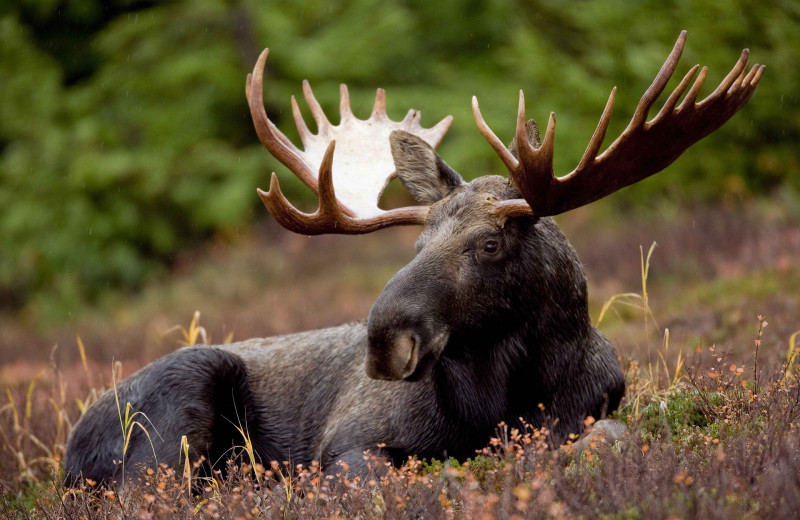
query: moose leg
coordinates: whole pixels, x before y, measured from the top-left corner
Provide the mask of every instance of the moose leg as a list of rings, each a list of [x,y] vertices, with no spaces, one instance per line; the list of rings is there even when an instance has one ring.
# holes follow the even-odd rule
[[[141,467],[153,467],[163,463],[179,468],[184,456],[182,438],[186,436],[191,463],[203,457],[212,465],[225,460],[234,446],[243,446],[244,440],[238,429],[252,433],[256,423],[244,365],[239,356],[211,347],[189,347],[177,351],[145,367],[103,394],[76,425],[68,441],[65,465],[66,485],[73,485],[84,479],[105,483],[116,481],[120,485],[137,476]]]

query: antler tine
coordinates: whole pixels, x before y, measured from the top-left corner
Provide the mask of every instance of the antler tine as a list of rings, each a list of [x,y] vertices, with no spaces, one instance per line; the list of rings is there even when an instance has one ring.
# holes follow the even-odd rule
[[[484,138],[490,145],[501,159],[509,171],[515,170],[518,166],[519,162],[494,133],[485,121],[480,111],[477,96],[472,96],[472,109],[474,118],[480,132]]]
[[[350,98],[348,89],[345,84],[340,84],[340,124],[344,124],[348,120],[355,117],[352,111],[350,103]]]
[[[378,120],[383,119],[388,119],[386,112],[386,93],[384,89],[380,88],[377,89],[374,106],[371,114],[370,119],[374,119]]]
[[[420,136],[427,140],[434,148],[438,147],[447,131],[448,131],[453,121],[453,117],[449,115],[431,128],[418,130]],[[421,117],[421,112],[417,111],[417,114],[413,121],[414,123],[418,124]]]
[[[754,88],[760,80],[765,70],[766,66],[757,64],[752,68],[757,70],[754,76],[750,81],[749,86]]]
[[[736,80],[746,68],[749,56],[749,50],[744,48],[737,62],[728,74],[713,93],[708,96],[704,101],[716,99],[726,94],[729,88],[733,86]]]
[[[272,123],[267,116],[263,101],[263,75],[269,49],[265,49],[258,58],[252,74],[248,75],[246,86],[246,93],[251,114],[256,132],[260,140],[270,153],[297,175],[304,183],[316,191],[316,182],[314,173],[303,160],[301,153]]]
[[[419,111],[413,109],[409,109],[401,123],[405,128],[409,127],[413,123],[419,121]]]
[[[658,114],[650,122],[650,124],[672,111],[680,98],[694,77],[700,65],[694,65],[685,75],[678,85],[668,97]],[[708,69],[704,67],[706,72],[702,72],[692,86],[684,101],[687,99],[694,99],[705,81],[705,76]]]
[[[701,89],[704,84],[708,74],[708,68],[703,66],[697,78],[689,91],[679,106],[677,111],[681,111],[686,107],[694,105]],[[671,107],[668,102],[662,109],[659,115],[664,114],[668,114],[674,107],[674,101]],[[691,72],[697,69],[698,65],[695,65],[690,72]],[[672,95],[668,101],[672,100],[673,96]],[[674,96],[676,101],[678,96]]]
[[[303,91],[306,102],[317,125],[317,129],[319,134],[327,132],[331,125],[321,106],[315,97],[311,88],[310,84],[307,80],[303,80]]]
[[[504,162],[530,208],[528,214],[539,216],[555,215],[599,199],[664,169],[693,144],[720,127],[749,100],[766,68],[757,64],[747,71],[748,50],[744,50],[734,67],[711,94],[700,102],[695,101],[708,73],[707,67],[703,67],[680,105],[675,107],[697,72],[698,66],[692,67],[667,99],[656,117],[647,123],[649,110],[663,91],[676,68],[686,40],[687,32],[683,31],[656,77],[641,99],[627,128],[602,154],[597,155],[606,133],[613,107],[616,89],[612,91],[594,134],[576,169],[561,178],[553,177],[551,157],[555,124],[552,114],[541,148],[535,149],[526,142],[524,131],[524,107],[521,95],[515,140],[519,161],[515,160],[484,122],[477,107],[477,100],[473,97],[473,111],[479,129]],[[512,218],[526,213],[520,200],[500,202],[494,212]]]
[[[518,111],[515,130],[515,135],[514,139],[518,156],[518,160],[523,163],[527,160],[533,160],[535,149],[528,139],[526,126],[524,92],[520,89],[518,103]],[[543,164],[543,169],[547,169],[548,164]]]
[[[292,206],[286,198],[280,187],[277,175],[273,172],[271,176],[269,192],[265,192],[257,187],[257,193],[268,210],[281,225],[296,232],[301,233],[308,216]]]
[[[617,88],[613,87],[603,112],[593,135],[588,146],[583,155],[576,171],[580,171],[587,167],[595,159],[604,140],[613,111]]]
[[[649,111],[664,89],[676,69],[684,48],[687,35],[687,31],[683,30],[680,34],[670,54],[651,85],[647,90],[641,99],[638,105],[628,128],[633,129],[644,125]]]
[[[763,71],[760,66],[757,64],[752,67],[750,71],[747,75],[742,81],[742,86],[745,87],[751,84],[756,75],[760,75]]]
[[[526,200],[534,200],[539,193],[546,192],[552,183],[556,181],[553,172],[554,142],[555,128],[555,115],[551,112],[544,138],[540,145],[536,148],[529,142],[526,124],[524,93],[520,90],[515,138],[515,142],[518,158],[518,164],[516,168],[509,170],[510,175]]]
[[[320,170],[320,203],[318,208],[312,215],[302,212],[294,207],[281,191],[277,176],[273,171],[268,193],[257,188],[257,193],[266,207],[280,225],[298,234],[315,235],[331,233],[346,234],[364,234],[389,226],[423,224],[428,216],[429,206],[413,206],[395,209],[368,219],[356,219],[349,216],[342,211],[336,200],[332,180],[333,142],[325,154],[330,159],[322,164],[326,166]]]
[[[329,145],[324,154],[320,167],[318,180],[319,186],[319,207],[318,212],[323,222],[332,222],[334,228],[343,220],[347,217],[341,210],[337,201],[333,181],[332,167],[336,142],[334,139]]]
[[[302,114],[295,96],[291,95],[291,105],[293,118],[301,141],[306,145],[310,139],[313,139],[313,135],[307,126]]]
[[[536,149],[528,140],[525,119],[525,108],[524,95],[522,90],[520,90],[516,136],[518,150],[523,149],[522,156],[525,157],[534,164],[540,165],[540,169],[547,170],[552,174],[554,149],[554,142],[556,123],[555,113],[551,111],[548,121],[544,137],[540,144]]]

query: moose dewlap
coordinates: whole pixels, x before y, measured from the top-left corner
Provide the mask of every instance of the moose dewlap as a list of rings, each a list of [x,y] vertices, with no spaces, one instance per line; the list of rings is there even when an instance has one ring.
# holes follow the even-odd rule
[[[534,121],[526,121],[522,92],[513,143],[507,149],[486,124],[473,97],[473,111],[478,128],[509,170],[509,176],[484,176],[467,183],[434,152],[450,125],[449,117],[428,130],[420,125],[420,113],[412,109],[400,123],[387,118],[384,92],[379,89],[372,115],[365,122],[353,116],[346,87],[341,88],[341,124],[332,126],[305,82],[303,92],[319,131],[310,133],[293,98],[292,108],[304,150],[299,149],[268,119],[263,103],[263,74],[268,52],[264,50],[247,82],[247,96],[256,130],[266,148],[319,195],[319,209],[313,214],[300,213],[283,197],[274,173],[269,192],[258,192],[268,209],[283,226],[298,233],[366,233],[392,225],[423,224],[415,258],[388,282],[365,320],[337,327],[220,346],[186,347],[158,360],[125,379],[88,409],[69,437],[65,464],[68,484],[82,478],[123,483],[141,466],[181,464],[181,439],[186,435],[190,458],[221,467],[233,447],[245,445],[244,432],[261,462],[276,460],[306,465],[316,460],[326,469],[343,460],[353,472],[366,472],[363,451],[377,449],[395,464],[409,457],[469,457],[485,445],[499,422],[550,427],[554,445],[583,429],[586,416],[600,418],[617,408],[624,391],[624,380],[612,345],[589,321],[585,276],[576,253],[549,217],[591,202],[664,169],[691,145],[718,128],[748,101],[764,72],[764,66],[747,67],[747,49],[717,88],[701,102],[696,100],[708,70],[692,67],[650,122],[647,115],[675,70],[685,42],[685,31],[639,104],[626,130],[600,155],[615,96],[613,89],[597,128],[575,171],[557,178],[553,170],[555,119],[552,113],[542,139]],[[422,205],[384,211],[376,205],[382,191],[394,175]],[[136,427],[128,440],[120,433],[117,403],[143,413],[149,436]]]

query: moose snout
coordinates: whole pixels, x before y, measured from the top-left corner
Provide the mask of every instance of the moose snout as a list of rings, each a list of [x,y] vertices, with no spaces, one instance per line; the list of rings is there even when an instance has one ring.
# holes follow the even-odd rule
[[[436,275],[440,270],[436,268],[440,256],[421,253],[389,281],[370,311],[367,324],[368,342],[365,367],[367,375],[373,379],[414,381],[424,376],[442,352],[449,338],[449,328],[439,312],[449,293],[446,277]]]

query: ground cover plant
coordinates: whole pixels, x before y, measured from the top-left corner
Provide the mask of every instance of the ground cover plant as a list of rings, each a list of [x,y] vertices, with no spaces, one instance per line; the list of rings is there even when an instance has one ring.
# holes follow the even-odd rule
[[[798,417],[800,410],[797,359],[796,310],[789,295],[797,286],[791,228],[756,210],[739,222],[746,230],[768,225],[770,233],[721,234],[725,240],[706,242],[710,254],[684,249],[684,255],[702,258],[701,271],[717,272],[712,280],[692,279],[682,262],[671,259],[670,237],[685,246],[692,244],[690,227],[677,218],[662,230],[644,221],[641,226],[663,241],[650,253],[647,277],[649,243],[633,247],[618,260],[627,264],[624,276],[602,274],[618,268],[588,256],[587,266],[596,294],[593,316],[616,342],[629,387],[617,417],[628,425],[630,436],[614,447],[598,443],[587,451],[549,450],[546,431],[515,431],[499,424],[496,439],[469,461],[411,461],[396,471],[377,466],[369,477],[350,481],[325,477],[315,468],[292,468],[280,463],[257,466],[244,448],[225,476],[204,479],[194,464],[144,475],[141,490],[118,493],[116,489],[67,491],[59,483],[59,466],[68,429],[99,391],[160,353],[155,350],[142,357],[114,361],[90,354],[98,346],[74,337],[51,354],[51,365],[17,365],[15,373],[4,372],[5,397],[0,402],[0,514],[9,518],[747,518],[790,517],[800,504]],[[207,340],[225,341],[230,331],[214,325],[209,310],[197,317],[187,312],[180,327],[164,327],[164,349]],[[766,254],[757,260],[723,249],[722,244],[740,243],[740,251],[769,251],[771,240],[782,243],[780,255]],[[626,230],[603,244],[616,254],[642,230],[625,226]],[[364,279],[361,294],[347,297],[370,302],[370,291],[380,291],[380,283]],[[318,242],[329,255],[374,256],[370,253],[336,251],[335,241]],[[121,435],[137,421],[121,402]],[[289,295],[286,300],[291,315],[312,303]],[[708,307],[726,315],[722,321],[695,316]],[[577,232],[585,215],[562,223]],[[575,241],[580,253],[599,243]],[[413,240],[401,231],[386,242]],[[316,277],[313,266],[305,265],[309,279]],[[208,266],[194,266],[199,277]],[[375,278],[388,275],[381,267]],[[683,277],[677,287],[670,278]],[[352,304],[355,316],[363,310]],[[226,255],[219,269],[232,259]],[[728,217],[723,209],[715,217]]]

